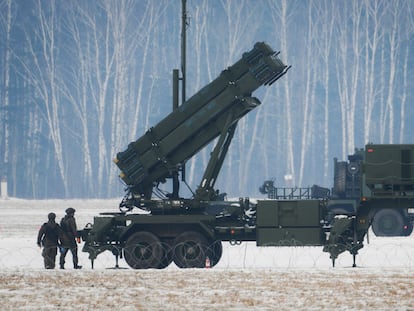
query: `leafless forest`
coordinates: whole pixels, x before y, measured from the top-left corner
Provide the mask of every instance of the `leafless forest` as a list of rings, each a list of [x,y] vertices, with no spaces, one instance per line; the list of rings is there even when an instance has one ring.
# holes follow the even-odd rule
[[[284,175],[292,175],[291,184],[302,186],[317,184],[331,186],[332,157],[344,159],[347,154],[368,142],[383,143],[412,143],[414,109],[412,105],[414,97],[412,79],[414,60],[414,2],[402,0],[331,1],[327,0],[187,0],[187,98],[217,76],[224,69],[236,61],[258,41],[265,41],[281,52],[280,58],[293,67],[283,79],[270,87],[262,88],[254,95],[262,101],[261,107],[240,122],[233,144],[218,181],[218,187],[232,196],[258,196],[258,188],[264,179],[274,178],[279,186],[285,184]],[[180,28],[181,2],[166,0],[78,1],[0,0],[0,176],[7,178],[10,196],[33,198],[112,197],[122,195],[122,187],[112,158],[172,110],[172,69],[180,67]],[[187,164],[187,179],[194,188],[198,183],[211,150],[207,148]]]

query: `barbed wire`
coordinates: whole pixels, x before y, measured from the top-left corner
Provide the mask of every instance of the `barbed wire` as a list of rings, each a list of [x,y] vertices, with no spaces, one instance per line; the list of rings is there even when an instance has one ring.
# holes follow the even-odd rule
[[[332,262],[328,253],[323,252],[321,247],[295,246],[279,246],[257,247],[254,242],[248,242],[233,246],[227,243],[223,243],[223,251],[221,259],[213,269],[293,269],[299,268],[314,269],[321,269],[332,268]],[[414,245],[402,241],[367,245],[357,254],[357,267],[376,268],[400,268],[414,270]],[[18,246],[16,247],[0,247],[0,270],[35,270],[44,268],[42,250],[35,246]],[[98,270],[114,268],[116,263],[115,257],[111,252],[107,251],[98,256],[94,263],[94,269]],[[352,267],[353,257],[346,251],[336,259],[335,268],[342,268]],[[81,252],[81,245],[78,250],[79,260],[84,269],[91,269],[88,253]],[[66,257],[66,268],[71,269],[72,258],[70,252]],[[123,258],[119,260],[119,268],[130,268]],[[56,258],[56,267],[59,268],[59,259],[60,253],[58,252]],[[168,269],[177,267],[173,262]]]

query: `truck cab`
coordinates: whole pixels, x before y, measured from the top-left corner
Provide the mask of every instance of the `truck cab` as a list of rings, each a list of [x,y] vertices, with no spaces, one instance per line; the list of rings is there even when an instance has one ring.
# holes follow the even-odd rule
[[[364,149],[356,149],[354,154],[348,156],[348,161],[339,161],[334,158],[334,184],[332,192],[333,205],[336,200],[355,200],[358,208],[363,211],[367,211],[373,231],[376,236],[408,236],[413,232],[414,209],[414,145],[406,144],[367,144]]]

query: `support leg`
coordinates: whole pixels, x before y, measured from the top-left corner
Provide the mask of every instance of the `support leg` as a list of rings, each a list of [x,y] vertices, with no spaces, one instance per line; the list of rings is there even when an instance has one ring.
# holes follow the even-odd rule
[[[117,270],[119,268],[118,259],[119,259],[119,255],[117,255],[119,254],[115,255],[116,262],[115,267]]]
[[[357,221],[356,217],[353,217],[353,249],[352,253],[353,257],[353,267],[356,267],[356,256],[358,252],[358,247],[357,249],[358,244],[357,229]]]
[[[120,254],[120,250],[116,247],[115,246],[112,250],[112,253],[115,257],[116,262],[115,265],[115,269],[118,269],[119,267],[119,262],[118,264]]]

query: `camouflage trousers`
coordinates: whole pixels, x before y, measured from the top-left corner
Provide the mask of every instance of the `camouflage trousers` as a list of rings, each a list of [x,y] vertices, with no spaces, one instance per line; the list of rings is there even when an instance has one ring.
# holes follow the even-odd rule
[[[50,246],[48,247],[46,246],[43,248],[42,255],[44,259],[44,265],[46,269],[54,269],[55,267],[55,263],[57,252],[57,247],[55,246]]]

